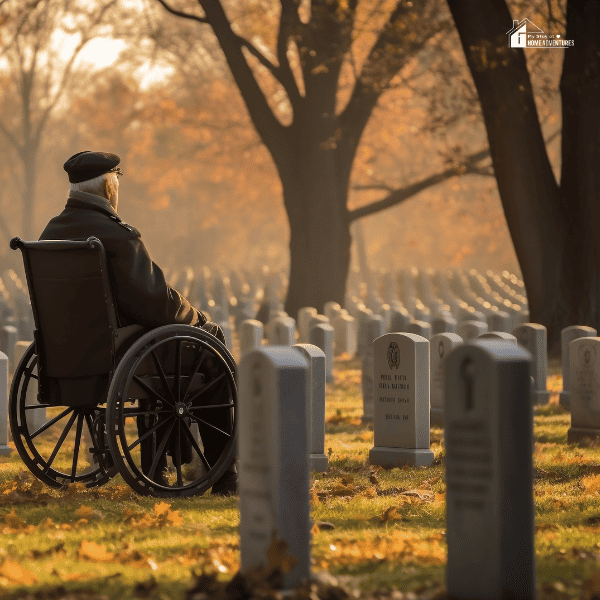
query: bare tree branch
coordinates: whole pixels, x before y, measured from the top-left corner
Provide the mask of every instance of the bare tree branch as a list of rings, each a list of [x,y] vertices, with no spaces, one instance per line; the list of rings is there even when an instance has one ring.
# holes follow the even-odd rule
[[[451,177],[472,174],[487,176],[495,176],[492,166],[481,167],[476,164],[489,157],[491,149],[487,148],[468,155],[462,164],[456,165],[402,188],[393,190],[387,185],[379,182],[372,185],[361,185],[353,186],[354,190],[360,191],[373,190],[383,190],[391,192],[385,198],[368,205],[349,212],[349,220],[353,221],[397,205],[417,194],[425,189],[443,182]],[[561,134],[561,129],[558,129],[544,141],[548,144]]]
[[[183,12],[172,8],[163,0],[158,0],[159,3],[169,12],[174,15],[179,17],[197,21],[201,23],[206,23],[205,24],[209,22],[206,17],[201,17],[188,13]]]

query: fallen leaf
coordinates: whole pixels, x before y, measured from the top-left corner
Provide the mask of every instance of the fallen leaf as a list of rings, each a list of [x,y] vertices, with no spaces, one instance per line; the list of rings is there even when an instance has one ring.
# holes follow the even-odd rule
[[[7,558],[0,567],[0,577],[8,579],[11,583],[29,585],[37,583],[37,579],[32,572],[23,567],[15,561],[8,559]]]
[[[105,546],[92,541],[83,540],[77,552],[77,555],[79,559],[89,560],[95,562],[110,562],[114,560],[115,554],[107,551]]]

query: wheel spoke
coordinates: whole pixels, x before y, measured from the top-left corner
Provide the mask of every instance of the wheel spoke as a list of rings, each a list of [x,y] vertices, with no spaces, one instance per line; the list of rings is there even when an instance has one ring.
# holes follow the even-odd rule
[[[24,410],[31,410],[43,408],[53,408],[54,406],[50,404],[38,404],[36,405],[28,405],[24,407]]]
[[[215,430],[229,438],[232,436],[228,433],[205,421],[195,416],[190,414],[189,417],[190,418],[197,423],[201,423]]]
[[[200,354],[196,363],[193,371],[188,380],[185,392],[183,395],[183,403],[187,400],[188,393],[194,379],[206,355],[206,348],[202,348]]]
[[[170,425],[166,434],[164,435],[158,448],[155,452],[155,455],[148,476],[151,479],[153,479],[159,462],[161,457],[164,453],[165,448],[175,423],[174,422]]]
[[[74,422],[77,417],[77,413],[73,412],[54,449],[49,459],[43,472],[45,475],[49,470],[53,462],[65,439],[71,429]]]
[[[154,396],[159,400],[173,406],[173,404],[162,396],[151,387],[147,384],[138,376],[134,374],[133,380],[139,385],[147,392]]]
[[[176,401],[170,388],[163,369],[161,365],[155,350],[152,350],[151,353],[153,358],[154,364],[162,384],[164,390],[166,395],[170,397],[172,405],[175,405]]]
[[[210,382],[208,383],[202,388],[193,394],[193,396],[188,401],[192,402],[209,389],[226,375],[226,372],[223,372],[223,373]]]
[[[139,411],[136,409],[129,409],[133,412],[126,410],[123,411],[126,418],[131,417],[159,414],[172,414],[173,410],[157,410]]]
[[[38,376],[33,374],[34,373],[30,373],[29,376],[31,378],[38,380]]]
[[[34,440],[33,439],[63,418],[68,414],[74,410],[71,406],[64,411],[46,423],[32,434],[30,435],[30,439]]]
[[[160,421],[129,446],[126,448],[130,451],[135,448],[138,444],[156,431],[160,427],[164,425],[170,421],[168,420],[175,419],[172,415],[170,418],[164,421]]]
[[[183,485],[181,463],[181,422],[179,420],[177,430],[177,435],[175,451],[175,465],[177,476],[177,486],[182,487]]]
[[[73,462],[71,476],[71,481],[75,482],[79,452],[84,417],[81,412],[78,416],[76,431],[75,444],[73,458]]]
[[[176,401],[179,401],[181,397],[180,395],[181,389],[181,361],[182,343],[180,339],[177,339],[176,342],[175,365],[174,384],[174,394]]]
[[[192,445],[206,469],[210,471],[211,467],[196,441],[187,424],[182,420],[184,430]]]
[[[189,411],[193,411],[203,409],[224,408],[231,408],[235,406],[235,403],[231,402],[230,403],[224,404],[205,405],[197,406],[193,406],[188,409]]]

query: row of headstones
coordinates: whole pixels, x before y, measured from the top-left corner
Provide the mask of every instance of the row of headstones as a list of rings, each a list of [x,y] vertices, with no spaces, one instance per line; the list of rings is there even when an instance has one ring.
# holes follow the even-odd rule
[[[533,434],[533,413],[530,398],[530,354],[507,340],[477,340],[456,347],[446,361],[446,436],[447,532],[448,555],[447,584],[449,596],[468,598],[535,598],[533,478],[532,444]],[[248,352],[241,361],[239,385],[240,541],[242,571],[267,562],[267,551],[275,534],[287,543],[289,553],[296,558],[296,564],[283,580],[286,588],[293,588],[310,575],[309,430],[307,391],[311,385],[311,360],[293,348],[268,347]],[[429,435],[427,403],[428,379],[420,377],[416,365],[429,360],[428,340],[413,334],[387,334],[375,341],[381,381],[390,387],[377,389],[385,400],[376,406],[376,421],[384,424],[374,430],[374,446],[369,454],[371,463],[389,467],[389,449],[397,456],[392,464],[431,464],[432,453],[425,441]],[[411,440],[406,448],[398,448],[397,439]]]

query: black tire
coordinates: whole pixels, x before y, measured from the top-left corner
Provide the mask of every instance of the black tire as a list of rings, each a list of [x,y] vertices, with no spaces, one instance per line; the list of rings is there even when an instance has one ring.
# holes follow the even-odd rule
[[[107,399],[107,430],[109,447],[115,464],[125,481],[139,494],[161,497],[183,497],[203,494],[220,478],[234,459],[237,430],[235,419],[237,403],[236,367],[233,357],[218,339],[202,329],[185,325],[167,325],[153,330],[138,339],[125,354],[116,368]],[[192,432],[192,422],[210,433],[220,441],[214,448],[200,447],[199,440]],[[185,467],[182,457],[187,445],[188,457],[198,463],[201,468]],[[170,474],[166,467],[168,452],[173,464]],[[218,427],[213,424],[227,421],[228,427]],[[143,389],[146,399],[137,399]]]
[[[86,457],[84,445],[87,441],[83,438],[84,428],[89,434],[89,441],[93,442],[89,450],[94,450],[98,445],[95,431],[103,431],[104,408],[96,406],[81,406],[77,407],[42,405],[32,398],[27,406],[27,392],[33,381],[37,381],[37,357],[33,342],[24,354],[14,374],[9,399],[9,416],[12,438],[18,452],[24,463],[35,476],[43,482],[52,487],[59,488],[69,483],[82,482],[90,487],[104,483],[115,473],[114,469],[110,471],[106,455],[95,454],[98,458],[94,460]],[[51,414],[44,417],[45,425],[33,418],[27,419],[28,415],[40,415],[45,410]]]

